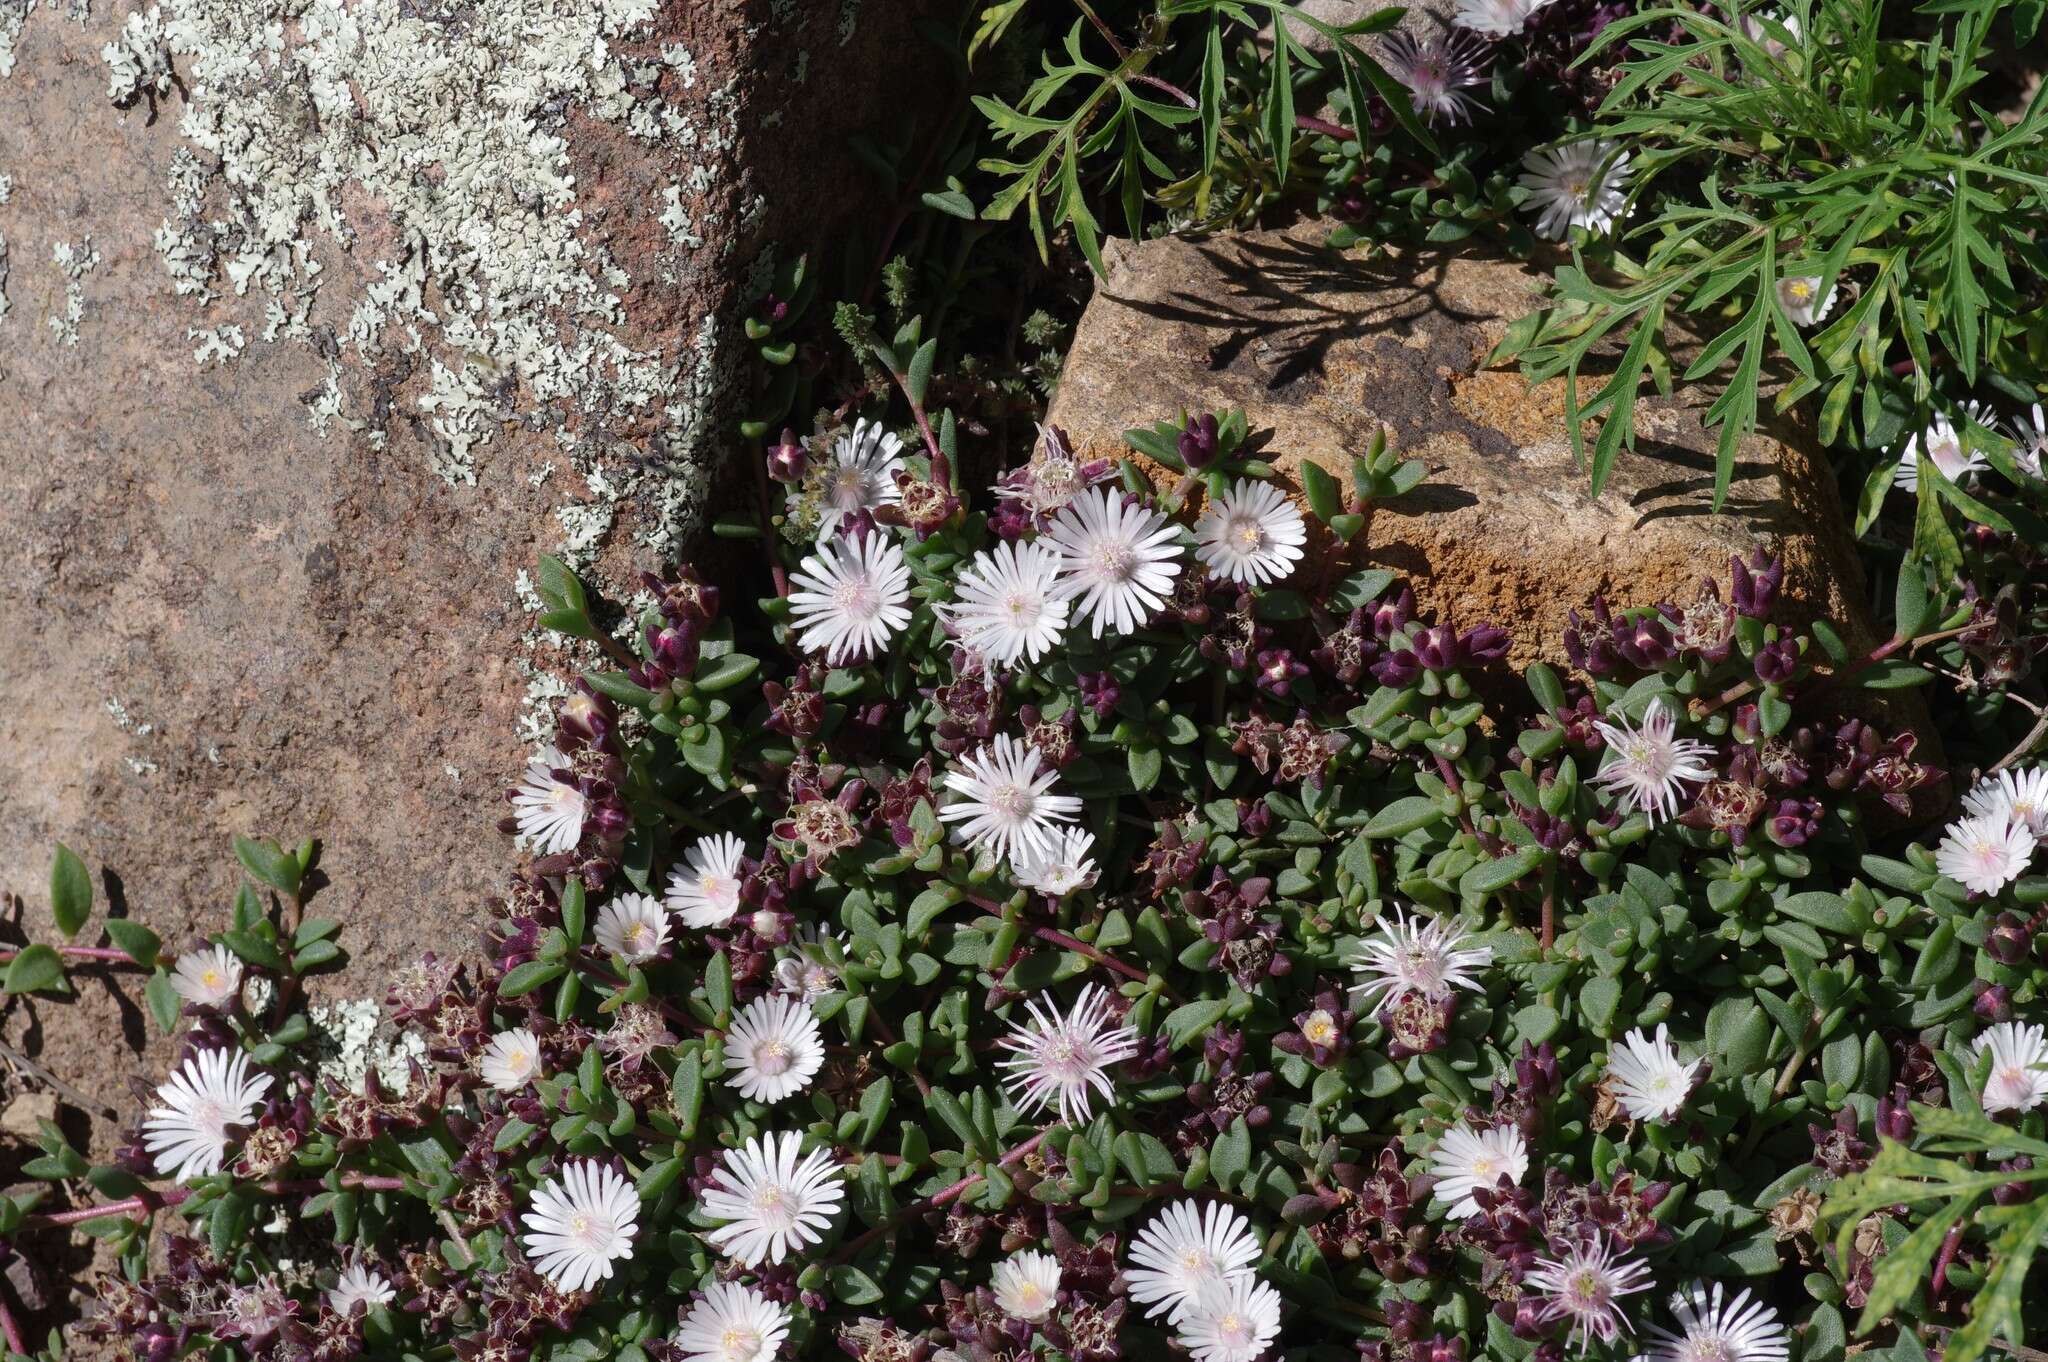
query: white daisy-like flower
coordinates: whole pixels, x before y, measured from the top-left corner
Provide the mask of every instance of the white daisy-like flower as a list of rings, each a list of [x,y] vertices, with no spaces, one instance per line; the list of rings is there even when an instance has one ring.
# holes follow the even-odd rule
[[[1987,465],[1983,455],[1966,441],[1965,437],[1946,414],[1937,414],[1925,430],[1912,436],[1901,454],[1893,478],[1894,488],[1917,493],[1920,466],[1923,459],[1930,463],[1951,483],[1959,483],[1965,476],[1981,470]]]
[[[1390,34],[1383,40],[1383,64],[1390,75],[1410,91],[1412,109],[1432,125],[1441,118],[1454,125],[1468,119],[1479,101],[1465,91],[1486,82],[1489,53],[1486,42],[1468,30],[1454,29],[1419,40],[1404,31]]]
[[[2048,767],[2038,767],[2030,771],[2018,772],[2008,769],[1983,779],[1963,798],[1964,809],[1971,815],[2004,818],[2008,823],[2025,826],[2038,840],[2048,839]]]
[[[787,1335],[791,1317],[787,1308],[768,1299],[753,1287],[733,1282],[714,1282],[684,1316],[672,1341],[683,1362],[768,1362],[776,1356]]]
[[[990,1283],[998,1307],[1012,1318],[1034,1323],[1047,1317],[1056,1307],[1061,1278],[1058,1260],[1051,1254],[1034,1250],[1023,1250],[995,1266]]]
[[[1135,1029],[1114,1023],[1109,1016],[1112,995],[1098,984],[1085,987],[1071,1011],[1062,1016],[1055,1005],[1042,1006],[1036,997],[1024,1000],[1031,1021],[1014,1027],[999,1043],[1015,1055],[998,1066],[1011,1071],[1004,1080],[1019,1108],[1030,1113],[1056,1106],[1061,1120],[1075,1126],[1089,1120],[1093,1091],[1112,1101],[1115,1093],[1106,1069],[1133,1056],[1140,1046]]]
[[[1539,1257],[1524,1280],[1528,1289],[1542,1298],[1541,1320],[1569,1319],[1568,1343],[1576,1347],[1582,1335],[1610,1343],[1629,1326],[1620,1304],[1621,1298],[1648,1289],[1653,1283],[1648,1265],[1638,1259],[1627,1259],[1613,1254],[1601,1239],[1576,1245],[1560,1259]]]
[[[1216,1201],[1203,1205],[1188,1198],[1169,1205],[1140,1231],[1130,1248],[1130,1264],[1124,1274],[1130,1298],[1144,1308],[1148,1319],[1164,1314],[1176,1325],[1198,1309],[1204,1290],[1235,1280],[1251,1280],[1263,1248],[1248,1219],[1237,1208]]]
[[[1714,772],[1706,763],[1714,751],[1707,743],[1676,737],[1676,716],[1661,697],[1651,703],[1640,728],[1632,728],[1618,713],[1612,721],[1596,721],[1596,727],[1608,746],[1609,757],[1593,781],[1618,796],[1624,812],[1642,809],[1653,824],[1674,815],[1686,784],[1712,780]]]
[[[807,1003],[779,994],[767,994],[749,1003],[734,1021],[725,1041],[725,1054],[734,1071],[725,1080],[746,1098],[771,1104],[805,1089],[822,1066],[826,1054],[818,1022]]]
[[[1795,325],[1808,326],[1818,324],[1828,316],[1837,300],[1839,289],[1831,286],[1823,298],[1818,292],[1822,280],[1820,276],[1794,276],[1779,279],[1775,286],[1778,302],[1786,315]]]
[[[2013,822],[2005,815],[1993,813],[1966,816],[1950,826],[1936,852],[1937,871],[1974,892],[1993,896],[2023,874],[2039,843],[2027,824]]]
[[[756,1137],[740,1148],[725,1151],[699,1203],[706,1214],[727,1223],[704,1233],[703,1238],[747,1267],[757,1267],[764,1261],[778,1265],[792,1252],[817,1243],[845,1198],[841,1170],[827,1149],[817,1149],[799,1159],[803,1135],[795,1131]]]
[[[791,577],[790,605],[800,644],[807,651],[822,652],[830,665],[839,666],[880,652],[891,637],[903,631],[910,621],[908,567],[901,547],[880,534],[862,534],[850,540],[821,542]]]
[[[1790,1335],[1774,1311],[1744,1288],[1728,1299],[1721,1284],[1696,1282],[1671,1296],[1668,1304],[1679,1327],[1676,1333],[1651,1324],[1646,1330],[1649,1346],[1641,1362],[1788,1362]]]
[[[1302,514],[1280,490],[1266,482],[1241,482],[1230,485],[1221,496],[1213,499],[1195,525],[1196,558],[1220,576],[1234,583],[1257,585],[1284,579],[1301,559],[1307,536]]]
[[[586,798],[574,783],[559,778],[555,772],[568,769],[571,761],[557,749],[549,747],[530,760],[521,783],[511,796],[518,832],[533,839],[534,850],[545,856],[573,850],[580,841],[587,808]]]
[[[1022,854],[1044,856],[1055,852],[1053,837],[1057,824],[1073,822],[1083,805],[1080,797],[1051,793],[1058,773],[1044,762],[1037,748],[1002,733],[991,743],[964,757],[944,777],[944,786],[958,796],[938,811],[942,821],[955,824],[955,833],[961,840],[1007,860]]]
[[[2048,1099],[2048,1032],[2043,1026],[2004,1022],[1991,1026],[1978,1036],[1972,1049],[1973,1059],[1989,1051],[1992,1065],[1980,1099],[1985,1113],[2029,1112]]]
[[[531,1209],[521,1219],[527,1230],[521,1240],[537,1271],[563,1292],[581,1292],[612,1276],[616,1262],[631,1258],[640,1200],[634,1187],[617,1169],[593,1159],[568,1160],[557,1176],[536,1188]]]
[[[1276,1288],[1247,1274],[1205,1286],[1195,1307],[1180,1321],[1176,1340],[1187,1349],[1195,1362],[1253,1362],[1262,1357],[1279,1334],[1282,1299]]]
[[[1774,59],[1783,57],[1789,45],[1775,36],[1765,23],[1766,18],[1783,29],[1795,43],[1803,36],[1803,27],[1797,15],[1779,12],[1766,15],[1754,13],[1744,16],[1742,22],[1745,36],[1762,47]]]
[[[838,437],[823,470],[819,506],[818,539],[825,540],[837,530],[842,520],[858,513],[900,503],[900,492],[894,475],[903,469],[902,440],[879,424],[861,417],[851,431]]]
[[[1071,602],[1059,590],[1060,555],[1044,542],[1015,543],[1004,540],[993,549],[980,552],[957,574],[954,602],[942,607],[966,647],[1001,666],[1013,666],[1020,658],[1036,663],[1059,643],[1067,624]]]
[[[1495,1190],[1503,1177],[1517,1186],[1530,1168],[1526,1142],[1518,1127],[1511,1125],[1474,1130],[1462,1121],[1447,1130],[1431,1156],[1430,1171],[1435,1180],[1432,1195],[1435,1201],[1446,1204],[1450,1220],[1464,1220],[1479,1213],[1480,1208],[1473,1194],[1478,1189]]]
[[[389,1305],[396,1297],[394,1285],[380,1273],[359,1262],[349,1264],[339,1273],[335,1286],[326,1293],[326,1304],[336,1314],[347,1318],[360,1306],[364,1308]]]
[[[734,834],[724,833],[698,840],[686,854],[687,865],[679,865],[670,870],[664,904],[688,927],[701,929],[722,926],[731,921],[741,904],[743,865],[746,855],[744,843]]]
[[[1098,867],[1090,855],[1095,840],[1092,833],[1077,827],[1054,829],[1048,851],[1041,855],[1024,848],[1013,855],[1011,861],[1011,880],[1020,887],[1029,888],[1054,898],[1062,898],[1076,890],[1092,886],[1098,878]]]
[[[2040,403],[2031,406],[2030,418],[2015,418],[2014,433],[2016,443],[2015,460],[2020,467],[2036,479],[2048,478],[2048,417]]]
[[[1575,226],[1596,235],[1606,232],[1626,213],[1626,184],[1630,171],[1631,153],[1618,150],[1620,143],[1607,139],[1586,139],[1559,147],[1534,149],[1525,155],[1520,184],[1531,192],[1523,207],[1538,212],[1537,233],[1553,240],[1565,240]]]
[[[485,1082],[498,1091],[516,1091],[526,1086],[539,1072],[541,1055],[538,1039],[530,1029],[517,1028],[498,1033],[494,1036],[479,1060],[479,1072]]]
[[[774,970],[775,986],[779,992],[800,999],[808,1004],[840,987],[840,975],[830,962],[823,948],[828,939],[838,948],[840,958],[844,958],[846,942],[843,936],[829,935],[818,926],[806,924],[797,929],[792,952],[778,961]]]
[[[1117,633],[1133,633],[1165,605],[1181,569],[1180,530],[1157,511],[1130,501],[1113,490],[1095,486],[1080,494],[1054,517],[1046,532],[1061,557],[1060,594],[1080,599],[1079,610],[1089,618],[1092,635],[1100,639],[1106,627]]]
[[[1382,920],[1380,932],[1362,942],[1362,954],[1352,960],[1351,966],[1362,978],[1352,986],[1353,997],[1365,1008],[1392,1004],[1411,994],[1442,1000],[1459,988],[1479,993],[1485,990],[1476,973],[1492,962],[1490,946],[1465,947],[1469,934],[1453,920],[1406,915],[1396,907]]]
[[[240,1050],[223,1048],[192,1053],[168,1081],[156,1090],[160,1105],[150,1109],[143,1124],[144,1147],[153,1157],[158,1173],[179,1182],[220,1172],[230,1140],[229,1127],[250,1125],[273,1081],[267,1074],[251,1073],[249,1057]]]
[[[599,946],[625,964],[639,964],[656,957],[669,940],[670,923],[667,912],[651,895],[625,893],[617,896],[602,907],[593,928],[593,937]]]
[[[1513,36],[1522,32],[1531,16],[1549,4],[1552,0],[1458,0],[1458,7],[1451,20],[1453,25],[1498,38]]]
[[[1665,1025],[1659,1023],[1654,1040],[1640,1029],[1630,1031],[1610,1054],[1606,1072],[1613,1094],[1631,1118],[1637,1121],[1668,1121],[1683,1107],[1701,1062],[1682,1063]]]
[[[243,973],[241,962],[226,947],[216,945],[209,948],[190,951],[179,957],[170,978],[171,986],[180,997],[195,1005],[218,1008],[236,997],[241,985]]]

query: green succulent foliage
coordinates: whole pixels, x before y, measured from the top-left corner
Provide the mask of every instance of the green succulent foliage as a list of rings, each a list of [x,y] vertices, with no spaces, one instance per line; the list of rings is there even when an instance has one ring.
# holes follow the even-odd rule
[[[1514,329],[1500,348],[1533,378],[1566,377],[1568,427],[1578,443],[1581,420],[1602,422],[1590,452],[1577,445],[1597,491],[1635,434],[1634,406],[1645,381],[1668,393],[1675,379],[1718,389],[1705,420],[1718,431],[1715,501],[1727,494],[1740,446],[1765,413],[1816,401],[1822,441],[1874,452],[1895,446],[1934,397],[1937,375],[1951,372],[1967,387],[1997,374],[2033,374],[2048,351],[2048,262],[2034,229],[2048,212],[2048,95],[2038,93],[2009,123],[1974,102],[1995,24],[2004,14],[2022,42],[2034,38],[2043,7],[1972,0],[1926,3],[1927,37],[1897,37],[1890,7],[1833,0],[1795,0],[1780,12],[1740,4],[1646,9],[1609,25],[1582,61],[1625,42],[1634,54],[1588,133],[1619,139],[1634,157],[1634,223],[1609,250],[1581,242],[1557,273],[1551,306]],[[1812,280],[1816,298],[1839,290],[1840,305],[1809,334],[1789,316],[1776,286],[1793,277]],[[1981,519],[1949,485],[1930,493]]]

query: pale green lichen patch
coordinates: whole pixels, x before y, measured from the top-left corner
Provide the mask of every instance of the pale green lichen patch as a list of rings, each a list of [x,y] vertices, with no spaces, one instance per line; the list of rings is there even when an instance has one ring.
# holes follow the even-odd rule
[[[373,363],[395,352],[412,356],[428,381],[416,400],[437,440],[434,471],[452,483],[474,482],[476,450],[512,421],[550,421],[549,409],[613,415],[667,400],[678,388],[661,356],[636,349],[616,336],[627,277],[600,243],[585,238],[563,129],[573,106],[594,119],[624,123],[637,109],[612,42],[652,17],[656,0],[483,0],[452,15],[394,0],[168,0],[129,21],[107,52],[111,92],[120,99],[150,88],[152,51],[169,51],[190,92],[180,127],[193,146],[170,169],[170,208],[155,241],[177,291],[207,299],[223,293],[268,295],[266,335],[315,342],[307,309],[324,282],[317,243],[324,236],[361,254],[377,279],[340,307],[339,347]],[[337,378],[309,402],[311,420],[324,429],[338,418],[364,432]],[[685,82],[695,80],[694,64],[679,47],[667,62]],[[202,361],[226,357],[212,345]]]
[[[63,310],[48,317],[47,321],[58,345],[75,346],[78,342],[78,326],[84,315],[83,280],[103,262],[88,233],[80,243],[60,242],[53,249],[53,261],[65,279]]]
[[[102,47],[101,54],[109,69],[108,98],[117,105],[127,105],[143,95],[168,96],[172,89],[172,71],[159,7],[153,6],[148,10],[129,13],[115,39]]]

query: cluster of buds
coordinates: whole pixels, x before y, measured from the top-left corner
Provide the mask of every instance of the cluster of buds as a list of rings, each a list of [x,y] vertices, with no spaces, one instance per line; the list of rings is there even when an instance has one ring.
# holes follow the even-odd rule
[[[1201,929],[1206,940],[1218,948],[1210,963],[1228,971],[1241,988],[1256,995],[1267,979],[1287,976],[1293,967],[1290,958],[1277,950],[1278,924],[1260,915],[1273,887],[1270,878],[1256,876],[1234,884],[1220,867],[1212,869],[1209,886],[1203,891],[1187,890],[1181,894],[1182,908],[1201,921]]]
[[[1394,1284],[1430,1275],[1432,1232],[1421,1214],[1429,1195],[1429,1178],[1403,1174],[1394,1146],[1388,1145],[1371,1164],[1334,1163],[1329,1170],[1330,1186],[1319,1186],[1290,1200],[1282,1213],[1290,1222],[1305,1225],[1321,1253],[1347,1262],[1367,1257],[1380,1275]]]
[[[1368,672],[1380,684],[1400,687],[1413,683],[1426,663],[1413,642],[1407,649],[1394,646],[1396,639],[1408,639],[1417,608],[1411,588],[1404,583],[1391,598],[1355,608],[1339,624],[1326,617],[1318,617],[1320,644],[1309,655],[1318,668],[1348,690],[1356,688]],[[1418,641],[1427,635],[1430,658],[1458,665],[1468,647],[1474,661],[1505,655],[1505,636],[1487,624],[1458,635],[1449,630],[1424,629],[1414,636]]]
[[[1463,1339],[1427,1332],[1432,1312],[1425,1303],[1397,1299],[1387,1306],[1387,1337],[1362,1340],[1357,1344],[1360,1362],[1464,1362],[1466,1347]]]
[[[683,568],[673,582],[665,582],[651,573],[642,575],[643,584],[655,598],[656,617],[642,624],[646,659],[627,673],[634,684],[658,693],[671,687],[675,681],[689,677],[696,669],[704,633],[719,616],[719,593],[716,587],[701,581],[689,568]]]
[[[1913,791],[1938,783],[1944,776],[1940,768],[1914,760],[1919,737],[1909,730],[1888,738],[1862,720],[1850,719],[1836,731],[1823,777],[1826,786],[1838,792],[1853,791],[1873,795],[1900,816],[1910,816],[1913,809]]]
[[[1191,884],[1207,852],[1207,838],[1189,838],[1179,822],[1167,822],[1133,869],[1138,876],[1150,876],[1152,897],[1163,898],[1168,892]]]
[[[1214,1133],[1227,1130],[1239,1116],[1254,1130],[1269,1123],[1273,1114],[1266,1099],[1276,1080],[1272,1072],[1253,1068],[1245,1058],[1246,1038],[1240,1031],[1218,1030],[1210,1032],[1204,1039],[1204,1063],[1207,1076],[1189,1084],[1185,1096],[1195,1110],[1195,1118],[1176,1127],[1176,1136],[1186,1153],[1206,1149]]]
[[[1513,1125],[1532,1143],[1543,1133],[1547,1108],[1561,1090],[1562,1082],[1555,1050],[1549,1041],[1535,1047],[1525,1040],[1513,1065],[1515,1084],[1511,1089],[1497,1074],[1491,1085],[1491,1115],[1487,1124],[1497,1127]]]
[[[986,745],[1002,721],[1002,678],[989,672],[975,653],[962,652],[956,655],[956,673],[951,683],[927,689],[922,692],[934,702],[937,712],[931,744],[945,755],[956,757]]]

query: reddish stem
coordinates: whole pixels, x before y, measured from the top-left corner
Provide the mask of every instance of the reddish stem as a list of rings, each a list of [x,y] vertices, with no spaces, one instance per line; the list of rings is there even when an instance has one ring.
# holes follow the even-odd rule
[[[58,945],[53,948],[63,957],[81,960],[136,965],[126,951],[115,948],[67,945]],[[0,963],[10,962],[27,946],[0,948]]]
[[[1330,121],[1307,115],[1297,115],[1294,122],[1298,128],[1346,141],[1356,140],[1356,134],[1351,130]]]
[[[0,1293],[0,1330],[4,1330],[5,1339],[10,1352],[17,1355],[27,1355],[27,1350],[24,1337],[5,1298],[4,1293]]]
[[[1098,964],[1136,982],[1149,985],[1153,977],[1149,972],[1116,958],[1077,938],[1053,928],[1040,926],[1031,929],[1036,937],[1058,947],[1078,953]],[[1162,981],[1162,990],[1177,1004],[1182,1000],[1174,989]]]
[[[118,1201],[45,1214],[30,1214],[20,1223],[23,1229],[69,1226],[108,1216],[129,1215],[177,1206],[193,1195],[193,1188],[174,1186],[158,1191],[154,1190]],[[250,1185],[267,1195],[288,1195],[329,1190],[325,1182],[317,1178],[290,1181],[274,1180]],[[341,1180],[343,1188],[355,1190],[399,1190],[405,1185],[400,1177],[345,1174]]]
[[[1942,1244],[1930,1283],[1930,1295],[1938,1295],[1945,1289],[1947,1273],[1959,1249],[1965,1228],[1961,1223],[1950,1228]]]

